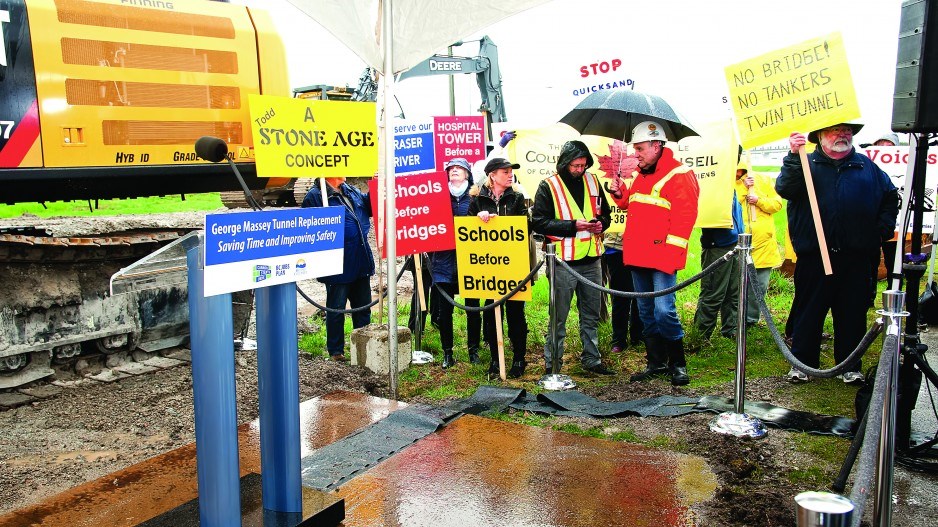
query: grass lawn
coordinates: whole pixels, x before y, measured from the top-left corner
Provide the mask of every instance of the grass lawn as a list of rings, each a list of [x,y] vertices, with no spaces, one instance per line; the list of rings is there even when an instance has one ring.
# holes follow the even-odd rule
[[[34,203],[22,203],[11,205],[0,205],[0,218],[13,218],[28,214],[45,218],[61,216],[96,216],[201,211],[210,211],[223,207],[219,193],[187,194],[184,199],[177,195],[160,197],[151,197],[128,199],[53,202],[44,204]]]
[[[411,367],[400,375],[400,393],[402,397],[423,397],[438,399],[469,396],[479,385],[500,382],[487,379],[487,349],[481,351],[482,365],[467,364],[465,317],[457,309],[454,318],[455,353],[459,366],[443,373],[438,362],[430,366]],[[694,329],[692,323],[700,287],[698,281],[677,293],[678,312],[687,334],[685,340],[688,345],[701,345],[700,352],[689,356],[690,386],[702,389],[733,382],[736,357],[736,342],[716,336],[705,342]],[[784,375],[790,366],[777,348],[768,327],[760,324],[748,332],[746,379]],[[533,289],[533,300],[525,305],[529,331],[527,359],[531,368],[541,368],[544,336],[548,323],[548,283],[542,272]],[[832,395],[829,382],[814,382],[797,387],[798,409],[827,414],[853,416],[853,391],[839,390]],[[766,300],[773,313],[776,326],[783,332],[794,293],[792,279],[773,271]],[[568,354],[579,354],[581,347],[577,328],[577,310],[572,306],[567,323],[566,354],[570,372],[581,386],[614,382],[619,379],[579,376],[582,372]],[[700,271],[699,228],[692,235],[687,266],[678,276],[679,282]],[[612,368],[625,372],[640,370],[644,365],[644,358],[635,352],[608,358]],[[303,334],[299,348],[315,355],[325,355],[325,334]],[[434,354],[439,362],[442,356],[438,333],[432,326],[424,334],[423,349]],[[604,354],[610,348],[611,330],[609,321],[603,321],[599,329],[600,349]],[[866,366],[876,364],[882,341],[877,339],[863,360]],[[783,209],[775,218],[780,246],[783,251],[786,217]],[[406,298],[398,306],[399,324],[405,324],[410,308]],[[823,368],[834,365],[832,349],[823,349],[821,358]],[[508,381],[533,393],[541,389],[534,382]],[[824,331],[833,333],[832,323],[829,318]],[[346,331],[351,332],[351,320],[346,319]],[[869,316],[871,322],[876,316],[872,309]],[[885,288],[885,282],[880,282],[880,289]]]

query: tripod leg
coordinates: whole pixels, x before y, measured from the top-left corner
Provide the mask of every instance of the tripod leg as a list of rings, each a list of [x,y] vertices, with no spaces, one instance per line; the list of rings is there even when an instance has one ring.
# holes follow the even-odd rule
[[[925,359],[922,354],[928,347],[920,345],[905,355],[905,360],[900,369],[900,397],[897,408],[902,419],[897,421],[896,442],[898,452],[910,452],[911,420],[911,415],[916,404],[923,376],[926,382],[938,387],[938,376]],[[920,445],[926,449],[931,446]]]
[[[847,480],[864,441],[867,418],[869,411],[869,404],[867,407],[858,425],[857,431],[837,477],[832,484],[832,488],[835,492],[842,493],[845,488]]]

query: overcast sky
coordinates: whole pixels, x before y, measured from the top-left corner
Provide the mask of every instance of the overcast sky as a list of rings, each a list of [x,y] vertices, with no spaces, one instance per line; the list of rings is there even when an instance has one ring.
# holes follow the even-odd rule
[[[555,0],[495,24],[465,40],[487,35],[498,45],[508,120],[519,129],[553,124],[581,99],[573,90],[593,84],[631,79],[639,91],[661,95],[695,124],[730,116],[732,109],[722,98],[729,95],[723,70],[726,66],[833,32],[842,34],[865,128],[858,137],[858,142],[872,139],[890,128],[901,0],[826,1],[822,0],[658,0],[653,2],[622,0]],[[235,3],[260,6],[270,12],[287,47],[290,81],[294,87],[313,84],[356,85],[365,64],[322,28],[284,0],[230,0]],[[417,118],[449,114],[448,81],[445,76],[404,80],[395,87],[406,118]],[[457,114],[473,114],[481,101],[473,75],[458,75],[456,88]],[[623,62],[617,71],[582,78],[580,67],[617,59]],[[479,43],[469,42],[454,50],[457,55],[475,56]]]

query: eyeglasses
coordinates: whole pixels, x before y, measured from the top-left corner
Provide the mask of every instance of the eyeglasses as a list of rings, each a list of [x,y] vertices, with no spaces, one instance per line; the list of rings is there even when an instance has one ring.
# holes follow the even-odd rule
[[[828,133],[842,135],[853,135],[853,129],[850,127],[839,126],[835,127],[832,127],[825,130]]]
[[[569,165],[570,168],[575,169],[585,169],[587,166],[587,164],[583,163],[585,164],[573,164]]]

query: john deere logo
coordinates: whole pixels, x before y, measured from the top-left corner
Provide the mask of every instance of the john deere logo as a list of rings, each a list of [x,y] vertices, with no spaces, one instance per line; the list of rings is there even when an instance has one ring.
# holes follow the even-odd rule
[[[255,283],[260,282],[266,280],[270,276],[271,272],[270,266],[257,264],[254,268],[253,273],[253,280]]]

